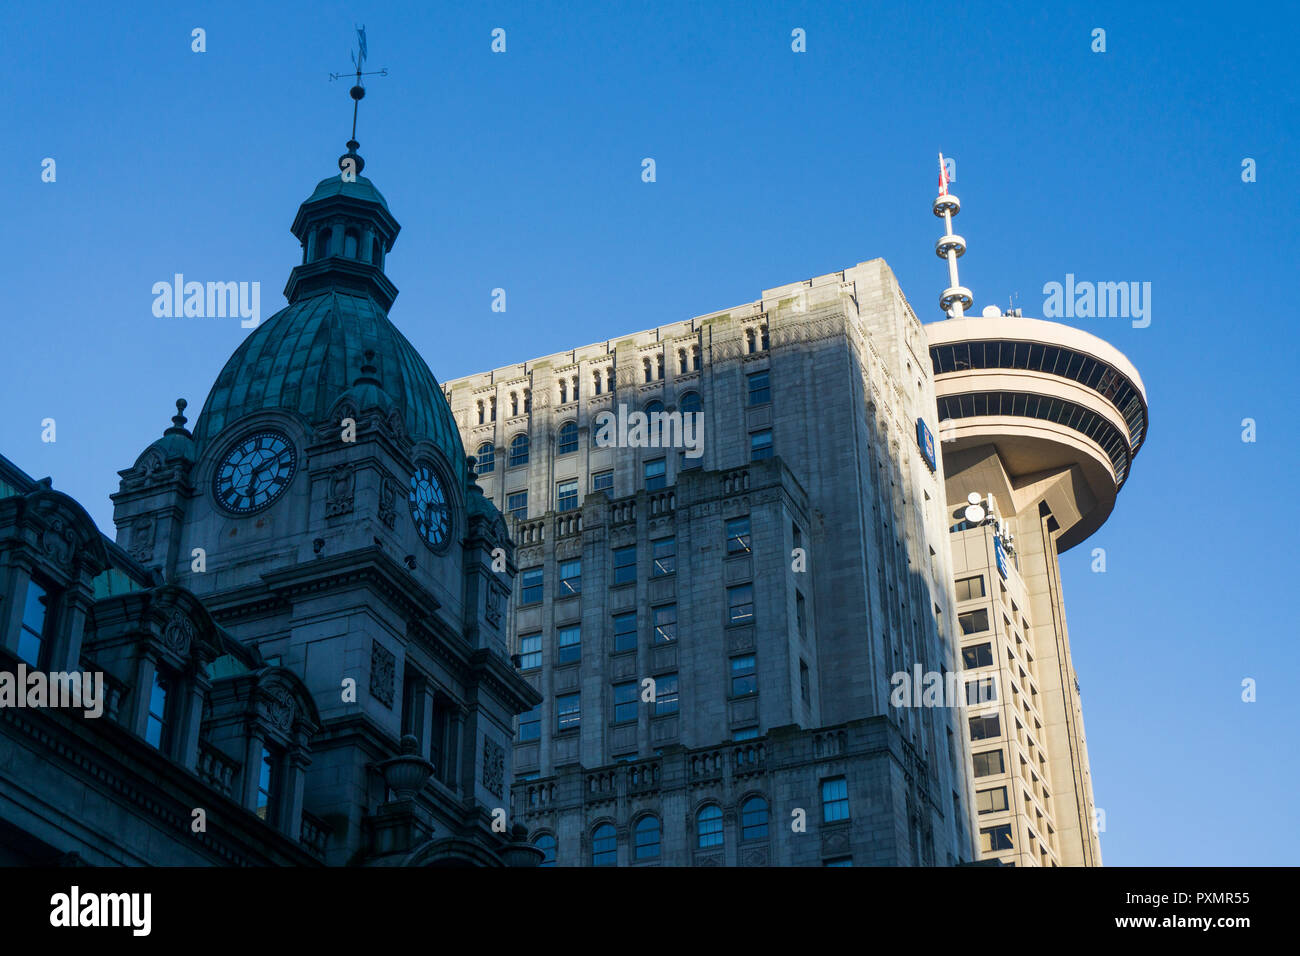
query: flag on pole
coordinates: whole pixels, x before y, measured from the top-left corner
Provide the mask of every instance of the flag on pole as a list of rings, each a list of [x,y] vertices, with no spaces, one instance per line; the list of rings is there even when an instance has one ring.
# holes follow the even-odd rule
[[[948,179],[945,162],[942,153],[938,153],[940,170],[939,183],[939,194],[945,197],[948,193]]]

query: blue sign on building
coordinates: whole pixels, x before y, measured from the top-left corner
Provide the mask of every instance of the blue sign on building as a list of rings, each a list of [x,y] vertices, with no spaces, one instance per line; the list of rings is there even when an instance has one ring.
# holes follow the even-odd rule
[[[996,566],[1001,577],[1005,579],[1007,577],[1006,556],[1000,537],[994,535],[994,549]]]
[[[922,418],[918,418],[916,424],[917,437],[918,445],[929,468],[933,473],[937,468],[937,464],[933,436]]]

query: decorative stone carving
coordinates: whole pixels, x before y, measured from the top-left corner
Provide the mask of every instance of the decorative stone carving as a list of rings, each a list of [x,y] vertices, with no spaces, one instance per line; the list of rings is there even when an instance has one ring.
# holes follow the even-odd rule
[[[151,515],[143,515],[136,518],[131,525],[130,544],[129,554],[132,558],[141,562],[146,562],[152,560],[156,534],[156,519]]]
[[[395,655],[377,641],[372,641],[372,654],[370,680],[370,694],[391,709],[393,706],[395,694]]]
[[[382,480],[380,489],[379,510],[379,517],[388,529],[394,529],[396,519],[396,506],[397,484],[391,477],[385,476]]]
[[[148,451],[140,462],[136,478],[142,482],[148,482],[154,479],[163,469],[165,464],[162,455],[156,450]]]
[[[189,655],[190,649],[196,636],[195,629],[188,617],[176,611],[169,619],[163,630],[163,643],[171,651],[183,658]]]
[[[77,535],[60,517],[51,515],[48,519],[49,525],[40,535],[40,548],[54,562],[65,567],[70,565],[77,546]]]
[[[268,691],[267,714],[268,719],[273,726],[284,731],[289,731],[295,715],[295,707],[292,697],[284,687],[273,687]]]
[[[488,624],[494,627],[499,627],[502,616],[502,595],[498,588],[489,583],[486,595],[486,609],[485,616]]]
[[[746,866],[763,867],[768,865],[768,848],[765,846],[746,849],[742,851],[740,862],[742,866]]]
[[[341,464],[332,469],[329,479],[329,488],[326,501],[326,517],[335,517],[352,512],[354,504],[355,477],[353,468],[349,465]]]
[[[482,781],[484,787],[495,796],[500,797],[503,791],[504,767],[504,747],[485,735],[484,739]]]

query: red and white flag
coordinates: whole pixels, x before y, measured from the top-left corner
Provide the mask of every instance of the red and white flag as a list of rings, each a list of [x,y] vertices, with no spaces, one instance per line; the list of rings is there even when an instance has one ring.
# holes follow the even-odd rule
[[[938,153],[940,170],[939,183],[939,194],[945,197],[948,193],[948,184],[949,182],[947,174],[946,167],[942,153]]]

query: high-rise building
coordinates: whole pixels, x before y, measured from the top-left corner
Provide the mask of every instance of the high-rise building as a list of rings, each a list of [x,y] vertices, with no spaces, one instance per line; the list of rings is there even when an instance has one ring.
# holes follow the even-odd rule
[[[917,438],[935,428],[935,394],[925,333],[883,259],[837,272],[765,291],[759,301],[459,379],[443,385],[486,497],[511,517],[518,577],[509,612],[510,639],[522,673],[544,697],[516,726],[513,819],[527,826],[532,841],[561,865],[668,864],[717,865],[945,865],[974,860],[968,753],[959,709],[891,704],[894,674],[932,674],[947,682],[960,675],[943,465],[929,457]]]
[[[980,317],[965,316],[972,294],[958,282],[956,261],[965,251],[965,241],[952,233],[951,221],[961,202],[948,192],[941,159],[941,187],[932,209],[947,225],[935,251],[948,262],[950,285],[941,295],[939,307],[951,317],[926,326],[936,397],[963,665],[966,677],[977,825],[981,857],[1018,865],[1100,865],[1101,860],[1078,681],[1071,660],[1058,555],[1088,538],[1108,518],[1147,432],[1148,412],[1144,386],[1134,366],[1113,346],[1083,331],[988,306]]]

